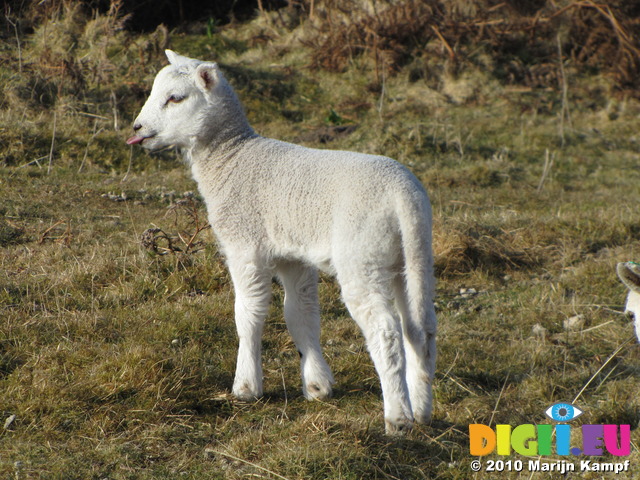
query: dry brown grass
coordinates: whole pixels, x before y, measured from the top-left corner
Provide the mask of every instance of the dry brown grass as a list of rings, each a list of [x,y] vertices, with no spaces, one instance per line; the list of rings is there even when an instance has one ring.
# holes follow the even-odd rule
[[[423,0],[418,2],[337,2],[327,1],[315,5],[312,28],[306,43],[312,47],[311,66],[332,71],[343,71],[359,57],[366,57],[374,67],[377,84],[382,84],[384,76],[399,69],[416,57],[428,57],[428,71],[444,64],[450,72],[458,73],[468,63],[477,64],[483,61],[480,56],[488,54],[494,61],[493,70],[511,83],[536,87],[558,87],[561,76],[554,39],[562,42],[562,62],[568,62],[576,69],[597,69],[612,74],[619,88],[631,93],[637,85],[640,63],[639,25],[634,5],[619,1],[597,2],[587,1],[540,2],[494,2],[483,0],[467,2],[442,2],[434,0]],[[433,75],[426,70],[418,75]]]
[[[441,59],[450,53],[432,29],[428,47],[440,54],[428,62],[413,50],[405,66],[400,58],[396,73],[377,83],[374,57],[346,62],[344,74],[306,69],[309,49],[298,40],[322,20],[322,10],[337,5],[316,4],[314,25],[282,22],[267,12],[254,22],[224,27],[215,35],[180,35],[163,29],[141,37],[114,28],[118,21],[73,13],[47,17],[53,37],[37,28],[33,38],[22,32],[22,72],[15,42],[1,44],[0,163],[0,428],[0,460],[2,478],[219,479],[224,478],[471,479],[467,431],[469,423],[541,423],[551,402],[575,399],[585,413],[579,422],[632,424],[632,470],[617,478],[636,478],[640,468],[637,390],[640,358],[629,320],[621,312],[625,293],[615,274],[615,263],[640,257],[638,135],[640,106],[633,99],[611,96],[612,82],[604,76],[581,76],[570,70],[566,100],[559,89],[515,88],[495,71],[498,62],[487,48],[460,71],[445,68]],[[384,436],[379,383],[360,334],[341,301],[338,285],[324,276],[320,283],[324,351],[337,379],[335,398],[325,402],[306,402],[300,392],[299,359],[282,318],[283,291],[276,285],[263,343],[266,397],[249,405],[230,397],[236,350],[231,281],[204,221],[205,213],[188,173],[170,151],[153,157],[123,145],[129,124],[143,100],[168,42],[181,53],[218,60],[237,88],[257,131],[288,140],[302,136],[309,145],[387,154],[409,166],[429,190],[434,208],[438,283],[439,350],[434,421],[400,440]],[[391,29],[378,2],[380,23],[369,10],[353,28],[372,28],[367,41]],[[488,14],[480,2],[453,2],[446,13],[459,19]],[[443,23],[439,32],[458,57],[465,51]],[[321,136],[338,121],[350,127],[346,135]],[[519,15],[529,23],[538,3],[531,1]],[[570,104],[572,124],[559,125],[565,102]],[[111,33],[91,38],[88,24],[93,22]],[[51,171],[47,172],[55,114],[56,128]],[[565,320],[580,315],[580,328],[565,329]],[[141,244],[142,233],[157,228],[148,240],[150,251]],[[488,24],[482,35],[496,35],[500,24]],[[66,58],[72,70],[49,68]],[[611,10],[626,30],[618,3]],[[579,3],[601,21],[604,14]],[[508,7],[501,4],[489,13],[497,16]],[[480,34],[476,23],[464,35]],[[524,478],[516,473],[503,473],[503,478]],[[344,28],[338,16],[333,28]]]

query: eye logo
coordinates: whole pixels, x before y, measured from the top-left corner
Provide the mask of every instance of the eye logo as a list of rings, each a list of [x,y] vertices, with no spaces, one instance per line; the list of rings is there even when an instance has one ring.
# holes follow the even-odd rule
[[[571,421],[580,416],[584,412],[580,409],[572,404],[566,403],[556,403],[548,408],[545,413],[549,418],[557,422],[566,422]]]

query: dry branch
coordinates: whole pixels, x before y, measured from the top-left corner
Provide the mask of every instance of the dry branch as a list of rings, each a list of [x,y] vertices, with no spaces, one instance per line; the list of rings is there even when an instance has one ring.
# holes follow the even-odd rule
[[[70,245],[73,238],[73,235],[71,231],[71,222],[68,220],[60,220],[55,223],[46,229],[40,236],[38,243],[41,244],[45,243],[45,241],[50,240],[68,247]],[[62,232],[59,232],[59,227],[66,226]]]
[[[201,233],[210,228],[210,224],[201,220],[199,212],[198,204],[192,196],[178,201],[169,207],[167,215],[171,214],[175,215],[174,226],[178,227],[179,221],[186,219],[189,227],[189,231],[179,231],[174,234],[170,234],[159,228],[155,227],[147,229],[141,236],[141,245],[159,255],[176,254],[190,255],[199,252],[206,246],[206,241],[197,239]]]

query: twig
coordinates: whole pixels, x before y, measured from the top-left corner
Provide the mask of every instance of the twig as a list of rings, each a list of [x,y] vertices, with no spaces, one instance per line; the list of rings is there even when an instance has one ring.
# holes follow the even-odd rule
[[[178,226],[179,210],[188,216],[195,231],[184,235],[179,232],[172,236],[168,234],[161,229],[155,227],[147,229],[140,237],[141,244],[146,248],[151,250],[160,255],[165,255],[170,253],[175,254],[179,252],[185,255],[194,254],[200,251],[204,248],[205,244],[203,240],[195,241],[202,231],[211,228],[209,223],[202,224],[199,217],[197,206],[191,197],[177,202],[168,209],[167,214],[171,213],[175,214],[175,225]],[[167,247],[162,247],[157,243],[161,240],[167,241]],[[174,242],[177,238],[182,242],[182,246],[177,246]]]
[[[595,390],[597,392],[603,384],[605,384],[609,378],[613,373],[616,369],[616,366],[613,366],[611,369],[599,383]]]
[[[580,331],[579,333],[584,333],[595,330],[610,324],[613,323],[613,320],[611,320],[604,323],[585,329]]]
[[[192,198],[181,200],[178,201],[167,210],[167,216],[170,212],[175,214],[175,225],[178,226],[178,209],[182,210],[190,219],[195,231],[186,238],[179,232],[177,234],[179,238],[185,246],[185,253],[196,253],[202,249],[203,241],[196,242],[195,240],[200,233],[205,230],[211,228],[210,224],[205,222],[204,225],[201,224],[197,206]]]
[[[18,52],[19,72],[20,73],[22,73],[23,68],[22,59],[21,49],[21,45],[19,37],[18,27],[17,27],[19,20],[15,22],[10,19],[8,15],[4,15],[8,23],[14,27],[15,35],[17,43]]]
[[[119,124],[119,120],[117,106],[117,99],[114,91],[111,91],[111,95],[110,96],[112,103],[112,107],[114,126],[114,131],[118,131]]]
[[[507,372],[507,376],[506,377],[499,395],[495,405],[489,422],[490,427],[493,423],[494,417],[501,399],[505,389],[507,382],[509,378],[509,372]]]
[[[564,68],[560,35],[558,33],[557,39],[558,55],[558,59],[562,84],[562,106],[560,116],[560,127],[561,144],[564,148],[565,143],[564,126],[565,117],[569,126],[572,130],[572,124],[568,101],[568,85]]]
[[[44,244],[45,240],[50,239],[56,241],[62,240],[66,246],[70,245],[72,239],[71,230],[71,226],[70,221],[60,220],[45,230],[40,237],[38,244]],[[49,236],[52,231],[62,225],[66,226],[64,233],[60,236],[54,237]]]
[[[452,376],[448,374],[449,379],[455,384],[463,390],[473,396],[477,396],[477,393],[474,392],[468,388]]]
[[[88,155],[89,146],[98,133],[99,133],[103,130],[96,131],[97,127],[97,117],[94,123],[93,131],[92,135],[88,141],[85,150],[84,154],[83,159],[78,169],[78,173],[80,173],[81,172],[83,168]]]
[[[101,116],[96,114],[92,114],[87,112],[78,112],[79,115],[85,116],[102,120],[107,120],[108,122],[109,118],[107,117]]]
[[[149,249],[162,256],[171,253],[181,252],[180,248],[174,246],[171,237],[162,230],[158,228],[150,228],[141,234],[140,239],[142,246]],[[167,243],[167,247],[161,247],[158,243],[159,240],[165,240]]]
[[[589,386],[595,378],[613,359],[623,348],[627,346],[630,342],[635,340],[635,337],[631,337],[621,344],[607,359],[603,364],[591,377],[572,401],[571,403],[575,403]]]
[[[432,29],[443,45],[448,52],[449,56],[451,60],[455,60],[456,56],[455,52],[446,40],[439,30],[436,25],[432,25]]]
[[[17,167],[15,171],[11,173],[10,177],[13,177],[19,169],[29,166],[33,164],[37,164],[39,168],[42,168],[41,164],[40,166],[40,161],[49,158],[46,156],[45,156],[35,159]]]
[[[128,167],[126,172],[124,176],[121,181],[121,183],[124,183],[128,177],[129,174],[131,169],[132,163],[133,149],[133,145],[130,146],[130,151]]]
[[[284,397],[284,405],[282,411],[282,418],[288,420],[289,418],[286,412],[288,404],[288,398],[285,380],[284,372],[282,368],[280,370],[285,399]]]
[[[49,160],[47,172],[48,176],[51,172],[52,165],[53,155],[55,140],[56,131],[57,117],[57,112],[54,111],[53,128],[52,138],[49,155]]]
[[[545,161],[540,181],[537,188],[537,193],[541,192],[547,177],[549,174],[553,165],[555,157],[555,152],[550,157],[548,148],[545,151]]]
[[[381,91],[377,110],[380,117],[381,119],[382,117],[382,112],[384,105],[384,101],[386,86],[386,76],[384,70],[382,73]]]
[[[43,243],[46,238],[51,231],[60,225],[64,224],[67,222],[60,220],[55,223],[44,231],[41,235],[38,243]]]

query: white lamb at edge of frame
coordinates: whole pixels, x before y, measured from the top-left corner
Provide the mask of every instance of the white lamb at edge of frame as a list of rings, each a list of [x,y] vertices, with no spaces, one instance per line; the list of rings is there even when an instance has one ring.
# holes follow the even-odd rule
[[[640,342],[640,265],[634,262],[622,262],[617,264],[617,274],[622,281],[629,289],[626,301],[625,312],[631,312],[634,317],[635,330],[637,338]]]
[[[134,124],[135,135],[126,142],[153,149],[174,145],[182,149],[207,206],[209,219],[230,271],[235,291],[235,316],[239,345],[233,392],[239,399],[254,399],[262,395],[261,336],[271,296],[271,278],[277,276],[285,289],[284,313],[286,324],[300,353],[303,393],[309,399],[324,399],[332,394],[333,375],[321,352],[318,295],[318,268],[337,277],[348,310],[362,330],[382,386],[386,432],[395,433],[407,430],[416,422],[430,422],[436,353],[431,204],[421,183],[403,166],[389,158],[352,152],[312,149],[258,136],[249,124],[239,100],[216,63],[191,59],[167,50],[169,63],[156,77],[149,97]]]

